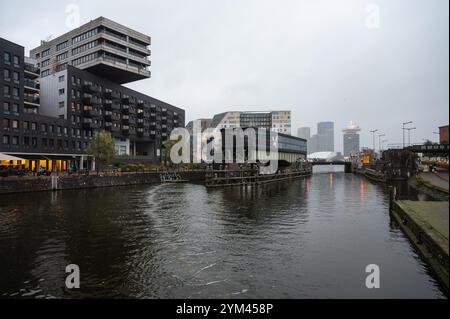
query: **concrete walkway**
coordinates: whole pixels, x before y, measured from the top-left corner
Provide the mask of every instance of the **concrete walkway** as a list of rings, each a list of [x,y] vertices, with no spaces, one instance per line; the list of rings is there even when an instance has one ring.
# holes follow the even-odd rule
[[[441,172],[435,173],[427,172],[423,172],[419,174],[422,179],[427,182],[428,182],[433,185],[446,190],[448,191],[449,189],[449,179],[448,172]]]
[[[449,288],[449,201],[417,201],[401,200],[393,202],[393,210],[391,211],[398,224],[409,238],[435,272],[444,289],[448,294]]]

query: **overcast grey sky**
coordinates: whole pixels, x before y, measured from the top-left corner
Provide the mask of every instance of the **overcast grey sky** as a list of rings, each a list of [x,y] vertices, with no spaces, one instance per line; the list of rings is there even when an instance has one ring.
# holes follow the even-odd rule
[[[375,128],[386,134],[389,143],[400,143],[402,139],[401,122],[412,120],[418,129],[412,133],[412,140],[419,143],[424,138],[437,140],[433,133],[440,125],[448,124],[449,112],[449,2],[445,0],[330,0],[326,1],[316,0],[236,0],[84,1],[10,1],[0,0],[2,4],[0,15],[0,36],[25,46],[27,52],[49,36],[56,37],[69,30],[66,25],[66,8],[69,3],[79,5],[81,24],[101,15],[152,36],[152,78],[127,86],[186,109],[186,121],[229,110],[292,110],[293,134],[299,126],[311,126],[314,134],[317,122],[333,120],[336,127],[335,137],[337,151],[342,149],[342,129],[351,119],[363,129],[361,135],[362,145],[372,145],[372,138],[368,131]]]

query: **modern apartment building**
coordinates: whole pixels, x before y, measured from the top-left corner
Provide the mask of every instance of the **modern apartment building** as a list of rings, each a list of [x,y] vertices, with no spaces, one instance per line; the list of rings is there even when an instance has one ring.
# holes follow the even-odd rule
[[[80,169],[88,158],[84,151],[89,141],[71,135],[67,121],[61,118],[39,115],[40,102],[39,69],[34,66],[32,60],[25,58],[24,53],[24,47],[1,38],[0,39],[0,84],[2,88],[0,94],[0,104],[2,108],[0,112],[1,128],[0,135],[1,139],[0,152],[9,154],[24,159],[25,169],[36,170],[40,167],[51,170],[56,168],[63,170],[76,163]],[[1,166],[11,163],[0,163]]]
[[[41,70],[41,78],[63,70],[71,65],[108,79],[113,82],[122,84],[151,77],[151,73],[148,69],[151,63],[148,57],[152,54],[148,47],[151,43],[150,37],[103,17],[100,17],[50,41],[42,41],[40,46],[31,50],[29,55],[35,59]]]
[[[213,118],[211,126],[220,129],[225,128],[248,127],[266,128],[279,133],[290,135],[291,133],[291,112],[289,111],[256,112],[248,112],[232,111],[230,112],[216,114]]]
[[[357,154],[360,150],[360,140],[359,133],[361,130],[358,126],[354,125],[352,121],[351,120],[349,124],[345,129],[341,130],[343,131],[343,139],[344,157],[348,157],[352,154]]]
[[[25,168],[33,170],[43,169],[54,170],[92,168],[91,159],[86,153],[87,148],[96,131],[103,129],[110,131],[115,140],[116,155],[121,156],[138,157],[142,160],[160,161],[164,141],[169,138],[171,130],[176,127],[184,127],[185,113],[182,109],[125,87],[120,84],[151,76],[142,63],[142,68],[134,68],[130,55],[134,55],[134,50],[140,45],[142,53],[149,55],[149,50],[142,48],[150,43],[150,38],[104,18],[99,18],[40,47],[33,50],[33,58],[24,58],[24,47],[0,38],[0,84],[1,88],[0,101],[1,105],[0,118],[2,124],[0,152],[15,156],[24,160]],[[106,40],[112,31],[125,33],[124,41],[129,44],[126,50],[127,64],[106,62],[103,58],[79,64],[73,62],[76,57],[74,44],[81,45],[89,39],[97,41],[97,35],[102,34],[101,39]],[[65,50],[69,52],[67,61],[56,57]],[[50,72],[43,72],[42,63],[48,56],[50,61],[43,67]],[[88,35],[84,36],[84,30],[95,30]],[[64,67],[57,67],[62,62]],[[95,46],[92,50],[100,49]]]
[[[86,71],[69,66],[64,70],[50,75],[41,79],[41,114],[48,116],[66,119],[70,124],[76,135],[91,138],[96,130],[103,129],[110,131],[115,139],[117,155],[145,156],[154,159],[160,156],[162,143],[169,139],[171,130],[177,127],[184,127],[184,110],[169,104],[130,89]]]

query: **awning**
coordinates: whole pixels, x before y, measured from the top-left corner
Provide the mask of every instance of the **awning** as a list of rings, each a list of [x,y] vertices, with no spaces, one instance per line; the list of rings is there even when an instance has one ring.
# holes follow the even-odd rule
[[[6,154],[0,153],[0,160],[3,161],[20,161],[24,160],[24,159],[12,156]]]

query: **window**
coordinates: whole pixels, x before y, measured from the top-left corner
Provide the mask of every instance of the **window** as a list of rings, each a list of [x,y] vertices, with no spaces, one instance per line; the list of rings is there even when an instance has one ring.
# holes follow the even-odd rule
[[[45,67],[49,65],[50,63],[50,59],[49,59],[42,61],[41,66],[41,67]]]
[[[15,81],[19,81],[19,72],[14,71],[13,74],[13,80]]]
[[[14,55],[14,66],[19,66],[20,64],[20,57],[16,55]]]
[[[65,91],[65,89],[63,88],[61,89],[59,89],[59,95],[64,95]]]
[[[48,49],[42,52],[42,57],[44,57],[49,56],[50,52],[50,49]]]
[[[42,71],[41,76],[44,77],[48,76],[50,74],[50,70],[47,69],[47,70]]]
[[[11,142],[12,140],[12,145],[18,145],[19,143],[19,137],[17,136],[13,136]]]
[[[57,44],[56,49],[56,51],[59,51],[67,47],[68,45],[68,41],[64,41],[66,42],[63,42],[59,44]]]
[[[9,136],[5,135],[3,137],[3,144],[10,144],[10,140]]]
[[[11,79],[11,73],[9,69],[4,69],[4,79],[8,81]]]
[[[4,95],[8,97],[9,97],[11,92],[9,91],[11,91],[10,86],[6,85],[4,87]]]
[[[56,72],[58,72],[66,69],[68,64],[67,62],[56,66]]]
[[[19,113],[19,105],[17,103],[13,103],[12,108],[12,112],[15,113]]]
[[[7,52],[4,52],[4,63],[6,64],[10,64],[11,62],[11,54]]]
[[[61,61],[68,58],[68,51],[65,52],[61,54],[56,56],[56,61]]]
[[[4,114],[9,114],[10,110],[10,106],[9,102],[4,102],[3,105],[3,110]]]
[[[19,124],[18,120],[12,120],[11,125],[12,123],[12,127],[13,129],[17,129],[19,128]]]
[[[65,77],[63,74],[61,77],[60,75],[58,80],[61,84],[61,82],[64,82],[65,78]]]
[[[28,146],[29,144],[29,137],[28,136],[24,136],[23,139],[23,144]]]
[[[11,120],[4,118],[2,122],[3,122],[3,130],[6,131],[10,131],[10,121]]]
[[[36,131],[37,129],[37,123],[36,122],[32,122],[31,125],[31,129],[32,131]]]
[[[76,37],[72,38],[72,44],[74,44],[84,40],[93,36],[97,34],[98,32],[98,28],[91,30],[80,35]]]
[[[72,55],[76,55],[80,53],[84,52],[93,48],[97,46],[98,45],[98,41],[94,41],[80,46],[72,50]]]
[[[47,126],[44,122],[42,125],[41,123],[41,132],[46,133],[47,131]]]
[[[64,101],[60,101],[62,102],[59,102],[59,108],[64,108],[65,106],[65,105]]]
[[[82,57],[74,60],[72,61],[72,65],[75,66],[91,61],[97,58],[98,57],[98,53],[96,52]]]
[[[19,89],[15,87],[13,89],[13,95],[14,97],[18,97],[19,95]]]

